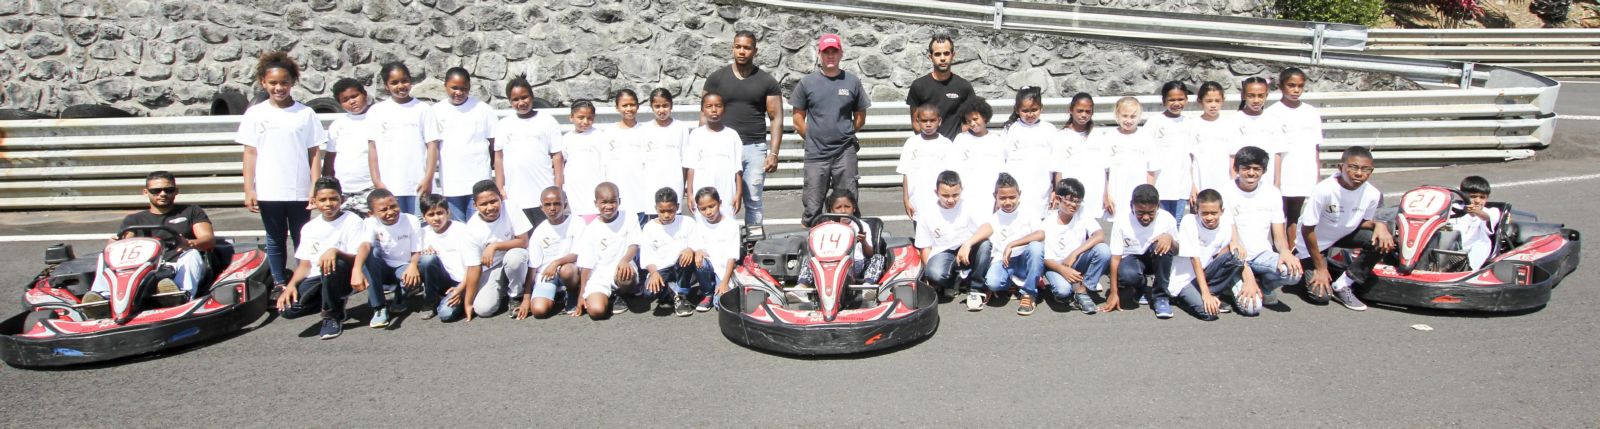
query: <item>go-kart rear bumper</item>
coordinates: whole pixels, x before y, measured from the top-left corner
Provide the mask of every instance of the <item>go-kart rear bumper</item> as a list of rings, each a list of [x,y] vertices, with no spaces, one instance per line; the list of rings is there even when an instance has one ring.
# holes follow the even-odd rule
[[[915,342],[931,335],[937,328],[939,321],[936,305],[928,305],[898,319],[882,318],[864,322],[797,325],[774,321],[762,321],[742,312],[742,294],[734,289],[720,296],[718,309],[720,330],[729,340],[744,346],[781,354],[810,356],[855,354],[886,349]],[[923,287],[918,290],[933,293],[932,289]]]

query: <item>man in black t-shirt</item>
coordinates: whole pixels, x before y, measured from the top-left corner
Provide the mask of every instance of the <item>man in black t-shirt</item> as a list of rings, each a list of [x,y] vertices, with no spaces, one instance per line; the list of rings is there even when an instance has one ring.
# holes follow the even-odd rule
[[[178,191],[174,175],[165,171],[156,171],[148,174],[143,193],[150,201],[147,209],[125,216],[118,230],[132,226],[163,226],[179,234],[177,257],[170,262],[175,268],[175,286],[193,298],[199,282],[207,275],[208,267],[203,252],[214,249],[214,240],[212,224],[203,209],[194,205],[175,203]],[[99,275],[90,289],[103,299],[109,292],[109,285],[104,283]],[[131,232],[115,239],[132,236]]]
[[[783,127],[781,87],[773,76],[755,65],[754,60],[757,51],[755,35],[748,31],[739,31],[734,36],[732,65],[714,72],[706,78],[702,91],[720,94],[725,104],[724,124],[737,132],[743,144],[743,181],[745,187],[742,200],[746,225],[760,225],[763,219],[762,195],[766,173],[774,172],[777,167]]]
[[[912,122],[915,127],[914,109],[923,104],[934,104],[942,118],[939,134],[951,139],[961,132],[963,121],[958,116],[960,106],[975,93],[969,81],[954,74],[950,69],[955,57],[954,42],[948,34],[936,34],[930,41],[928,47],[928,56],[933,66],[932,72],[914,81],[909,89],[906,101],[912,116]]]

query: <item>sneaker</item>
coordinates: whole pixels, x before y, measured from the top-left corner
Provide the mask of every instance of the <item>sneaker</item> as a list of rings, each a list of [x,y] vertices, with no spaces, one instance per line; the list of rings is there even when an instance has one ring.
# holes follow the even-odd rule
[[[695,307],[695,312],[707,312],[711,310],[713,306],[713,299],[710,297],[703,297]]]
[[[385,308],[377,308],[374,312],[369,324],[369,328],[381,329],[389,325],[388,310]]]
[[[1351,289],[1348,288],[1334,291],[1334,297],[1347,308],[1356,311],[1365,311],[1368,307],[1356,297]]]
[[[1074,297],[1078,306],[1083,313],[1091,315],[1096,314],[1098,310],[1093,300],[1089,297],[1087,293],[1075,293]]]
[[[1031,315],[1035,309],[1035,304],[1033,298],[1024,294],[1019,297],[1019,304],[1016,311],[1018,315],[1025,316]]]
[[[1233,306],[1229,302],[1225,301],[1221,301],[1219,304],[1218,314],[1227,314],[1233,312]]]
[[[403,312],[407,309],[406,300],[405,290],[397,288],[394,298],[388,303],[388,312],[393,313],[399,313]]]
[[[1137,301],[1138,306],[1145,306],[1149,305],[1149,299],[1147,294],[1139,294]]]
[[[430,310],[421,315],[421,320],[431,320],[437,318],[438,314],[437,310]]]
[[[158,280],[157,287],[157,293],[165,295],[179,292],[179,289],[176,284],[172,279],[165,278]]]
[[[674,315],[681,317],[686,317],[692,315],[694,311],[694,309],[689,303],[687,299],[680,295],[677,295],[672,298],[674,309]]]
[[[1156,296],[1154,299],[1154,305],[1153,305],[1156,316],[1159,319],[1167,319],[1172,318],[1173,314],[1169,299],[1164,296]]]
[[[337,320],[329,318],[325,318],[322,322],[322,326],[320,330],[320,339],[324,340],[328,340],[336,338],[342,334],[342,324]]]
[[[1278,289],[1274,289],[1263,293],[1262,302],[1262,306],[1275,306],[1279,304]]]
[[[620,296],[613,296],[611,303],[611,314],[618,315],[629,311],[629,306],[625,298]]]
[[[983,292],[977,291],[970,291],[966,301],[967,309],[974,312],[982,310],[986,300],[987,300],[987,296]]]

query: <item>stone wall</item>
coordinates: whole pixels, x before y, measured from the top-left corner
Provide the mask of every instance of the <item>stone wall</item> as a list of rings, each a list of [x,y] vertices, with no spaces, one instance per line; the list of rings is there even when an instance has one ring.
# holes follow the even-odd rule
[[[679,92],[702,85],[704,76],[729,63],[732,33],[737,30],[752,30],[762,37],[758,61],[789,86],[815,67],[814,38],[825,31],[845,36],[847,70],[862,74],[875,101],[903,100],[906,85],[929,70],[924,48],[931,33],[948,29],[904,21],[798,13],[736,1],[650,0],[474,0],[233,0],[213,2],[182,0],[0,0],[0,107],[53,113],[75,104],[109,104],[144,115],[204,114],[220,92],[253,94],[252,71],[259,53],[287,49],[305,70],[294,95],[304,102],[324,97],[337,78],[354,76],[371,86],[382,62],[405,61],[419,78],[414,94],[423,98],[443,98],[441,76],[448,67],[464,66],[476,74],[474,94],[504,108],[503,84],[516,74],[527,73],[538,97],[561,105],[577,99],[604,100],[616,89],[631,88],[642,94],[657,86]],[[1252,61],[1229,61],[1138,46],[962,27],[957,33],[958,73],[972,80],[982,96],[1004,99],[1022,85],[1042,85],[1052,97],[1083,91],[1105,96],[1152,93],[1160,82],[1216,80],[1232,86],[1242,76],[1270,73],[1280,66]],[[1053,0],[1066,3],[1257,15],[1267,0]],[[1311,69],[1313,91],[1411,88],[1410,82],[1388,75],[1352,71]]]

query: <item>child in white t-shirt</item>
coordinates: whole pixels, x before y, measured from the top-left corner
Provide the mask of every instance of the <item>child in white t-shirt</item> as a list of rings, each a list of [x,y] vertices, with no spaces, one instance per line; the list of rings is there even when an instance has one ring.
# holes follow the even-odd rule
[[[1394,241],[1386,224],[1375,219],[1376,213],[1382,199],[1382,193],[1368,182],[1374,166],[1371,152],[1363,146],[1351,146],[1343,153],[1339,167],[1339,173],[1317,184],[1313,189],[1299,220],[1304,239],[1299,241],[1295,252],[1302,257],[1301,266],[1311,268],[1307,273],[1306,290],[1311,301],[1325,303],[1329,298],[1331,280],[1332,296],[1347,308],[1358,311],[1366,310],[1366,306],[1356,297],[1351,289],[1353,279],[1347,271],[1334,280],[1325,259],[1325,253],[1333,248],[1362,249],[1361,256],[1353,259],[1348,269],[1357,272],[1369,272],[1379,259],[1376,255],[1386,254],[1394,249]]]
[[[347,192],[344,193],[345,203],[342,209],[360,214],[368,213],[367,194],[373,190],[368,152],[369,147],[368,128],[366,121],[369,99],[368,93],[358,80],[351,78],[342,78],[333,85],[333,94],[346,113],[332,121],[328,127],[328,141],[323,150],[322,175],[336,177]]]
[[[920,201],[931,200],[937,174],[945,169],[945,157],[952,151],[953,142],[939,134],[938,130],[942,119],[936,105],[925,104],[913,108],[914,126],[917,130],[915,135],[908,137],[903,146],[896,170],[902,177],[902,202],[908,217],[916,217],[916,202]]]
[[[553,315],[558,309],[563,312],[576,310],[578,290],[581,278],[576,264],[577,256],[574,252],[574,246],[587,225],[584,219],[570,215],[566,196],[558,187],[549,186],[540,195],[541,221],[531,234],[528,246],[532,287],[525,293],[521,304],[514,315],[519,320],[529,317],[544,318]],[[563,306],[556,306],[557,295],[566,295]]]
[[[856,232],[856,242],[853,250],[850,277],[849,282],[854,283],[860,281],[875,285],[880,279],[886,259],[871,240],[874,235],[871,225],[864,222],[858,224],[845,218],[834,218],[830,220],[850,225]],[[859,218],[856,196],[847,190],[834,190],[825,200],[829,214],[846,215]],[[814,285],[814,275],[809,264],[802,264],[801,270],[797,278],[797,284],[802,288],[808,288]]]
[[[1469,196],[1467,215],[1450,220],[1451,227],[1460,233],[1462,249],[1466,251],[1471,270],[1480,269],[1494,252],[1496,229],[1502,216],[1501,209],[1485,206],[1492,190],[1489,181],[1481,176],[1470,176],[1463,179],[1460,185],[1460,190]]]
[[[426,304],[430,311],[422,316],[423,321],[439,318],[443,321],[451,321],[460,317],[460,303],[465,292],[462,286],[466,271],[465,261],[474,250],[466,249],[466,228],[451,220],[448,205],[443,196],[438,194],[427,194],[420,199],[419,206],[428,225],[423,234],[421,255],[418,260]]]
[[[438,121],[429,104],[411,97],[412,78],[405,64],[396,62],[385,65],[379,75],[391,98],[372,106],[367,113],[369,148],[369,166],[374,187],[388,189],[396,196],[402,212],[416,215],[418,196],[432,193],[438,159],[441,134]]]
[[[565,161],[565,183],[561,186],[566,194],[578,196],[583,200],[588,200],[584,196],[592,195],[596,186],[605,181],[604,161],[606,141],[606,131],[594,128],[595,109],[591,102],[585,101],[576,101],[570,108],[570,120],[575,128],[563,137]],[[592,204],[580,204],[571,206],[573,214],[591,218],[599,212]]]
[[[331,177],[322,177],[315,183],[312,201],[319,215],[307,222],[301,231],[301,240],[294,255],[299,262],[289,283],[277,300],[277,309],[284,318],[294,318],[309,314],[312,307],[305,305],[305,301],[319,302],[322,318],[320,336],[324,340],[338,337],[342,332],[342,322],[345,318],[345,300],[351,292],[351,281],[355,258],[363,239],[362,219],[342,210],[342,190],[337,180]]]
[[[292,235],[298,245],[301,237],[296,234],[308,220],[307,201],[313,193],[312,185],[321,169],[316,163],[319,157],[319,147],[329,139],[313,109],[294,100],[291,93],[299,78],[299,67],[285,52],[272,52],[262,55],[255,69],[254,79],[267,93],[268,99],[252,106],[242,115],[234,141],[243,145],[242,168],[245,198],[244,207],[253,212],[259,212],[266,234],[264,248],[275,287],[285,287],[290,276],[286,271],[288,241]]]
[[[650,93],[649,106],[654,115],[653,120],[641,125],[644,132],[644,146],[642,150],[642,157],[645,161],[642,171],[646,188],[670,187],[674,192],[682,197],[680,203],[687,201],[689,191],[686,182],[686,170],[689,166],[686,158],[689,147],[689,134],[696,126],[689,122],[675,120],[672,116],[673,94],[665,88],[658,88]]]
[[[696,263],[695,276],[702,289],[710,289],[713,295],[700,297],[694,311],[701,312],[710,311],[723,293],[727,292],[733,270],[739,258],[740,226],[719,207],[723,204],[719,191],[714,188],[706,187],[697,191],[694,199],[700,216],[696,225],[694,234],[689,241],[689,246],[694,252],[694,259]]]
[[[722,212],[729,217],[739,211],[745,186],[743,180],[743,146],[736,132],[723,125],[724,102],[721,96],[715,93],[707,93],[702,97],[701,108],[704,124],[690,132],[684,157],[688,175],[686,179],[692,189],[715,188],[719,195],[726,195],[730,204],[720,205]]]
[[[585,227],[583,233],[574,245],[573,253],[577,254],[576,264],[581,270],[581,291],[578,297],[582,302],[574,317],[587,313],[595,321],[627,310],[625,300],[616,294],[635,294],[639,281],[636,263],[638,254],[638,237],[641,233],[640,226],[636,219],[623,216],[620,209],[621,201],[618,188],[609,182],[604,182],[596,186],[592,193],[599,215]]]
[[[1200,190],[1214,189],[1220,192],[1234,186],[1232,159],[1239,147],[1242,136],[1239,124],[1233,113],[1222,112],[1221,107],[1225,100],[1223,89],[1219,83],[1209,81],[1202,84],[1195,97],[1203,109],[1201,116],[1192,122],[1193,146],[1193,166],[1195,187]]]
[[[525,76],[519,75],[508,82],[506,94],[515,113],[500,119],[494,128],[495,172],[496,181],[506,194],[506,202],[523,210],[530,223],[538,225],[546,219],[540,207],[541,192],[552,186],[561,186],[564,182],[564,144],[559,124],[553,116],[533,109],[534,100],[531,87]]]
[[[645,279],[645,290],[647,295],[658,295],[664,289],[669,290],[675,315],[682,317],[692,315],[694,311],[689,286],[694,280],[695,252],[688,246],[696,233],[695,220],[678,215],[682,199],[672,187],[664,187],[657,190],[653,199],[656,206],[656,217],[643,225],[638,241],[640,263]],[[695,289],[702,297],[713,295],[713,284],[701,284]]]
[[[1051,158],[1054,165],[1057,180],[1071,178],[1080,182],[1083,187],[1082,199],[1084,203],[1076,213],[1090,219],[1102,219],[1105,215],[1105,194],[1109,162],[1107,151],[1101,144],[1100,139],[1091,139],[1093,128],[1094,101],[1088,93],[1078,93],[1070,100],[1068,111],[1070,122],[1056,133]]]
[[[1281,127],[1283,135],[1280,145],[1281,156],[1271,172],[1276,179],[1274,184],[1280,191],[1284,200],[1285,216],[1288,222],[1287,227],[1290,232],[1290,247],[1297,247],[1295,233],[1299,228],[1299,221],[1306,198],[1321,180],[1319,154],[1321,145],[1324,139],[1320,112],[1316,107],[1301,101],[1308,79],[1303,71],[1293,66],[1282,70],[1279,75],[1279,88],[1281,95],[1279,102],[1265,109],[1264,116],[1268,116]]]
[[[1006,140],[1004,151],[1005,160],[1003,170],[1011,175],[1018,184],[1020,213],[1034,219],[1042,218],[1047,210],[1053,183],[1053,167],[1048,163],[1054,151],[1052,144],[1057,130],[1051,123],[1040,119],[1043,106],[1039,87],[1025,87],[1019,90],[1012,115],[1004,127]]]
[[[947,170],[938,175],[935,200],[923,203],[915,220],[914,245],[918,247],[923,260],[924,276],[946,296],[954,296],[961,278],[960,271],[969,270],[964,282],[973,285],[972,289],[983,290],[978,283],[986,279],[986,269],[990,267],[991,246],[988,240],[992,230],[986,222],[991,204],[983,207],[969,206],[963,198],[963,188],[960,173]]]
[[[1111,279],[1111,285],[1101,310],[1109,312],[1120,310],[1119,288],[1123,285],[1132,285],[1142,302],[1150,302],[1157,318],[1164,319],[1172,317],[1168,287],[1172,261],[1175,252],[1174,239],[1177,232],[1175,219],[1159,207],[1159,193],[1153,185],[1143,184],[1134,188],[1128,209],[1117,216],[1112,228],[1110,248],[1111,259],[1109,270],[1115,274]],[[1146,285],[1146,275],[1154,277],[1153,284]]]
[[[528,275],[529,264],[528,239],[532,226],[519,208],[506,206],[498,188],[492,180],[483,180],[473,186],[475,214],[467,223],[464,239],[463,265],[467,268],[463,282],[467,287],[460,300],[450,304],[470,303],[470,308],[464,308],[467,322],[475,316],[488,316],[500,311],[507,300],[522,300]]]
[[[397,201],[388,190],[374,190],[369,195],[370,216],[364,222],[364,240],[354,262],[360,269],[354,274],[351,286],[354,291],[368,290],[369,306],[374,310],[369,326],[377,330],[388,326],[390,313],[404,312],[405,290],[421,286],[422,280],[420,272],[419,260],[422,247],[422,231],[421,222],[416,216],[400,213]],[[391,287],[396,296],[386,306],[386,287]]]
[[[465,68],[453,67],[446,72],[445,83],[447,102],[434,104],[431,109],[441,131],[441,142],[439,146],[439,164],[442,187],[439,193],[445,196],[450,205],[453,220],[465,222],[473,212],[471,207],[473,186],[480,181],[494,178],[491,159],[491,153],[494,147],[495,125],[500,120],[492,107],[471,96],[471,76]]]
[[[1163,85],[1159,94],[1165,108],[1163,112],[1148,119],[1143,128],[1151,135],[1150,155],[1160,166],[1154,185],[1162,196],[1161,206],[1181,225],[1190,202],[1198,191],[1193,184],[1193,126],[1195,121],[1183,115],[1190,93],[1182,82],[1172,81]]]
[[[1174,257],[1168,284],[1168,292],[1199,318],[1206,321],[1216,320],[1219,313],[1228,311],[1226,305],[1217,297],[1233,289],[1233,285],[1240,280],[1241,274],[1248,277],[1247,281],[1253,284],[1254,278],[1236,255],[1237,243],[1233,218],[1224,210],[1221,193],[1212,189],[1200,191],[1195,202],[1197,220],[1180,225],[1177,239],[1179,253]]]
[[[606,126],[607,136],[602,164],[605,174],[603,180],[618,185],[623,203],[621,210],[625,216],[635,217],[642,226],[649,213],[654,213],[653,195],[658,186],[652,186],[644,174],[647,162],[655,161],[644,157],[648,137],[647,130],[637,120],[639,105],[637,94],[630,89],[623,88],[614,93],[614,106],[619,116],[618,122]]]
[[[966,206],[985,215],[993,211],[994,203],[992,186],[1005,166],[1005,148],[1006,140],[1003,132],[993,132],[987,128],[993,115],[992,108],[987,101],[974,95],[961,106],[961,116],[966,123],[966,131],[957,135],[953,142],[952,151],[947,155],[945,170],[957,171],[963,182],[971,186],[970,192],[966,192],[963,198]]]
[[[1299,283],[1302,273],[1300,261],[1294,257],[1286,237],[1281,197],[1275,188],[1263,182],[1269,155],[1265,150],[1254,146],[1244,146],[1234,155],[1235,185],[1222,192],[1226,210],[1233,218],[1244,261],[1252,272],[1255,283],[1241,282],[1241,292],[1235,294],[1240,314],[1246,316],[1258,315],[1261,307],[1278,304],[1278,290],[1285,285]]]
[[[1105,273],[1110,262],[1110,254],[1105,242],[1105,234],[1097,220],[1083,215],[1080,208],[1086,200],[1083,196],[1085,192],[1083,184],[1076,179],[1066,178],[1058,181],[1052,194],[1053,205],[1056,209],[1040,221],[1039,230],[1024,239],[1042,242],[1044,276],[1050,285],[1057,300],[1064,303],[1073,302],[1084,314],[1095,314],[1098,309],[1088,292],[1092,290],[1101,290],[1099,280]]]
[[[987,270],[983,290],[975,289],[970,292],[966,302],[969,311],[980,311],[991,296],[1006,290],[1016,281],[1020,281],[1017,314],[1027,316],[1033,313],[1037,296],[1037,284],[1043,269],[1043,245],[1036,240],[1027,240],[1029,236],[1039,230],[1039,219],[1035,213],[1023,211],[1019,186],[1016,179],[1008,173],[1001,173],[996,183],[994,196],[997,208],[989,218],[986,226],[992,231],[989,240],[991,252],[990,259],[992,265]]]
[[[1116,129],[1101,130],[1092,136],[1093,142],[1108,151],[1109,171],[1107,185],[1105,207],[1108,216],[1114,219],[1121,219],[1126,212],[1134,188],[1142,184],[1153,184],[1162,166],[1157,156],[1152,151],[1151,133],[1138,127],[1142,112],[1140,103],[1134,97],[1122,97],[1115,106],[1115,114],[1118,125]]]

